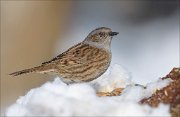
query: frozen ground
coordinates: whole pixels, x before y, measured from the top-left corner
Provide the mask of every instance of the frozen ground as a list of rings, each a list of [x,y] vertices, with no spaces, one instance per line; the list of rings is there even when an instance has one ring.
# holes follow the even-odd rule
[[[169,105],[160,104],[158,108],[153,108],[147,105],[142,105],[138,103],[138,102],[145,97],[149,97],[155,90],[159,89],[168,85],[171,81],[170,79],[162,80],[155,82],[147,84],[147,88],[145,89],[141,85],[136,85],[131,81],[131,77],[127,71],[123,69],[120,65],[115,64],[103,75],[98,79],[92,82],[88,83],[84,83],[68,85],[64,84],[59,78],[55,78],[53,82],[48,82],[41,86],[30,90],[25,96],[21,96],[16,102],[16,103],[12,105],[7,109],[6,116],[48,116],[72,116],[89,115],[98,116],[102,115],[111,116],[170,116],[169,109]],[[96,96],[96,91],[104,91],[106,92],[111,91],[116,88],[125,88],[120,96],[108,97],[100,97]]]

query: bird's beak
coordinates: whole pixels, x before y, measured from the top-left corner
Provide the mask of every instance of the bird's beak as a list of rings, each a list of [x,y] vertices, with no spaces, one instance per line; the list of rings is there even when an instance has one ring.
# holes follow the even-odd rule
[[[117,32],[110,32],[109,34],[110,36],[114,36],[120,34]]]

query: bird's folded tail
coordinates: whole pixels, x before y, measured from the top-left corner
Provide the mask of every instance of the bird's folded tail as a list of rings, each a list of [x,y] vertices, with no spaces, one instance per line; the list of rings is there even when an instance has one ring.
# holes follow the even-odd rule
[[[14,72],[8,75],[17,76],[24,74],[35,73],[33,72],[41,73],[45,73],[47,70],[47,72],[51,69],[47,66],[40,66],[32,68],[28,69],[25,69],[20,71]]]

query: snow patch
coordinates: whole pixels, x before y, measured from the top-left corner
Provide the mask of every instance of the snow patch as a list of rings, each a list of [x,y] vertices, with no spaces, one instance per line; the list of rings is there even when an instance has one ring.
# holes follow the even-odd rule
[[[156,82],[148,84],[146,89],[142,86],[136,85],[131,81],[129,73],[125,70],[119,65],[115,64],[109,69],[106,73],[96,80],[89,83],[82,83],[67,85],[60,80],[60,78],[55,78],[54,82],[48,82],[41,86],[37,88],[31,89],[26,95],[19,98],[16,103],[12,105],[7,109],[6,116],[89,116],[148,116],[170,116],[169,109],[169,105],[160,104],[158,108],[153,108],[147,105],[143,105],[139,104],[140,99],[147,97],[152,94],[153,90],[167,86],[171,82],[169,79],[165,80],[160,80]],[[108,97],[100,97],[96,96],[96,91],[111,91],[116,88],[125,88],[120,96]]]

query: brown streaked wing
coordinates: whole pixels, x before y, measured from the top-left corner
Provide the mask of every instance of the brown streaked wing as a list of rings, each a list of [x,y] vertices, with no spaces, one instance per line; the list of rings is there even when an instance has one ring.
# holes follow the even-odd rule
[[[59,63],[60,65],[67,66],[71,68],[72,66],[76,66],[83,65],[87,64],[87,63],[92,61],[91,58],[93,58],[93,52],[98,50],[100,50],[87,44],[81,44],[76,46],[75,46],[72,48],[68,50],[69,51],[65,53],[67,54],[65,54],[60,58],[56,59],[56,63],[58,64]]]
[[[78,43],[77,45],[73,46],[66,51],[57,56],[51,60],[49,61],[44,62],[41,64],[47,64],[52,62],[56,62],[54,61],[61,59],[62,57],[63,59],[65,55],[66,56],[69,52],[70,51],[73,49],[78,47],[82,45],[82,43]]]

